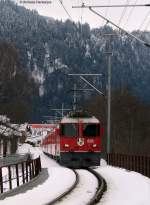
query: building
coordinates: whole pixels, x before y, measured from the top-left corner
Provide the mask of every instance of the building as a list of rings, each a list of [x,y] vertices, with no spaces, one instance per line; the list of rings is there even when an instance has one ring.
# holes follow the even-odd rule
[[[18,128],[18,125],[11,124],[9,119],[5,116],[0,115],[0,155],[1,157],[5,157],[6,155],[13,154],[15,153],[18,147],[18,141],[19,139],[22,135]]]

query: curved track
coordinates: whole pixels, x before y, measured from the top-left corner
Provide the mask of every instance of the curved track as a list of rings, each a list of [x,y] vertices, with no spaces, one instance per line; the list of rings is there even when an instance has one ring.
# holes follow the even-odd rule
[[[105,181],[97,172],[90,168],[86,169],[84,170],[86,170],[92,174],[96,178],[98,183],[96,184],[98,184],[96,190],[95,192],[94,190],[93,197],[89,199],[89,202],[84,203],[87,205],[93,205],[100,201],[101,198],[103,194],[106,189],[106,183]],[[78,189],[80,186],[81,188],[81,182],[79,183],[79,176],[77,172],[78,171],[73,170],[76,176],[76,180],[74,184],[65,192],[61,195],[49,203],[48,205],[60,204],[64,204],[61,202],[66,202],[64,201],[69,199],[65,197],[70,197],[71,194],[73,194],[73,192],[77,192],[77,189],[80,195],[80,193]],[[83,180],[80,180],[80,182],[81,181]]]
[[[73,190],[74,189],[75,189],[79,181],[79,177],[77,172],[75,170],[71,170],[75,173],[76,177],[76,179],[74,183],[69,189],[59,196],[53,200],[49,203],[46,205],[53,205],[57,202],[59,201],[66,196],[70,194]]]
[[[100,198],[101,200],[103,194],[106,190],[106,182],[102,176],[92,169],[90,168],[86,169],[93,174],[94,174],[98,181],[98,187],[96,192],[92,199],[91,199],[89,203],[85,204],[88,205],[93,205],[100,201]]]

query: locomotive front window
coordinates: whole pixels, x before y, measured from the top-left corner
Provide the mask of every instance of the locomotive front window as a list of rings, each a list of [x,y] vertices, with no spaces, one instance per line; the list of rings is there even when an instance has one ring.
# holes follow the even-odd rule
[[[98,124],[84,124],[83,129],[83,136],[92,136],[90,137],[94,136],[92,137],[97,136],[100,134],[100,125]]]
[[[76,124],[69,123],[67,124],[61,124],[61,134],[65,136],[74,136],[78,135],[78,128]]]

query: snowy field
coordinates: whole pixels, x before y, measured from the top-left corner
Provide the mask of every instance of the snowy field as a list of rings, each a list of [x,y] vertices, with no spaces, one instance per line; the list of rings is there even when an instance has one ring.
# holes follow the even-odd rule
[[[98,168],[95,170],[102,175],[105,179],[107,182],[107,192],[103,197],[101,200],[101,205],[150,205],[150,179],[138,173],[132,171],[132,172],[120,168],[110,167],[112,166],[108,166],[104,167]]]
[[[130,172],[123,169],[108,166],[104,163],[101,167],[97,167],[96,170],[99,173],[106,179],[107,183],[107,192],[103,196],[99,204],[104,205],[150,205],[150,179],[142,175],[135,172]],[[24,193],[19,194],[15,196],[6,198],[6,199],[0,201],[0,205],[15,205],[19,203],[23,205],[34,205],[43,205],[49,202],[69,188],[73,183],[75,179],[75,176],[73,172],[67,168],[61,167],[53,160],[44,155],[40,149],[41,148],[34,148],[29,145],[25,145],[19,148],[19,153],[27,152],[31,152],[35,157],[41,155],[42,168],[47,168],[49,176],[47,180],[42,184]],[[57,204],[66,205],[84,205],[89,199],[93,194],[97,186],[96,179],[89,173],[85,170],[78,170],[78,174],[83,177],[75,192]]]

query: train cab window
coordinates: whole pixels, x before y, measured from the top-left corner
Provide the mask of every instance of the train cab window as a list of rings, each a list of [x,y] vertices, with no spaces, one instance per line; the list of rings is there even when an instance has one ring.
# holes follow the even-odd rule
[[[68,136],[74,136],[78,135],[78,128],[76,124],[69,123],[67,124],[61,124],[61,135]]]
[[[83,129],[83,136],[91,136],[92,137],[101,135],[100,134],[100,125],[98,124],[84,124]]]

